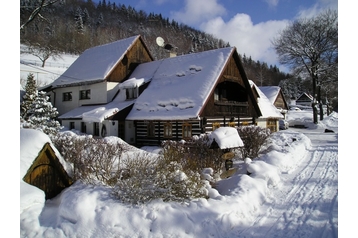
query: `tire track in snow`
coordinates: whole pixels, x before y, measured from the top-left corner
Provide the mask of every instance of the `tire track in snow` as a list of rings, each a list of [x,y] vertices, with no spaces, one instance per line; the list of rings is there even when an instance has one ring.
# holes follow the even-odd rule
[[[264,203],[261,210],[263,211],[251,226],[243,229],[240,233],[240,237],[326,237],[338,237],[338,145],[333,136],[333,141],[323,144],[313,143],[313,147],[302,161],[300,167],[290,174],[282,174],[282,180],[283,184],[282,187],[272,192],[271,200]],[[314,136],[315,140],[319,135],[315,132]]]

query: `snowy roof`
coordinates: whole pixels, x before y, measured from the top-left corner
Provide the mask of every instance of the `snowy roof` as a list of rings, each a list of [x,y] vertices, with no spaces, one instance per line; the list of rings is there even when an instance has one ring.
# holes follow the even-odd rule
[[[110,43],[98,46],[85,50],[61,76],[55,80],[52,84],[53,87],[59,87],[73,84],[84,83],[93,83],[103,81],[112,71],[117,64],[123,57],[132,46],[140,37],[140,35],[129,37],[130,38],[123,39]]]
[[[259,95],[259,96],[257,99],[257,103],[259,107],[262,114],[263,115],[258,118],[284,118],[282,114],[280,112],[271,102],[260,89],[261,88],[257,87],[255,83],[251,80],[249,80],[251,87],[254,87]]]
[[[28,170],[32,165],[35,160],[46,143],[50,143],[51,148],[53,149],[57,157],[67,173],[71,175],[72,171],[71,166],[66,162],[58,151],[53,145],[49,137],[44,133],[38,130],[32,129],[20,129],[20,211],[25,209],[34,204],[44,204],[45,198],[44,192],[40,189],[34,186],[27,183],[23,180],[24,176],[26,175]]]
[[[305,93],[303,93],[296,99],[299,100],[305,96],[310,100],[313,100],[313,96],[309,94],[304,92]]]
[[[278,86],[260,86],[259,88],[265,95],[270,101],[273,105],[275,102],[275,101],[279,94],[281,88]]]
[[[45,144],[50,142],[51,147],[54,151],[57,157],[67,173],[71,175],[71,166],[67,163],[65,161],[61,155],[53,145],[49,136],[42,132],[38,130],[32,129],[20,129],[20,180],[22,180],[25,175],[32,164],[35,160]]]
[[[238,133],[237,129],[233,127],[220,127],[211,132],[209,136],[209,137],[212,142],[214,138],[220,149],[236,148],[244,146],[243,142]]]
[[[228,47],[214,50],[168,58],[158,61],[145,63],[137,67],[132,75],[138,78],[151,78],[151,82],[145,91],[139,96],[127,118],[129,120],[139,120],[143,119],[156,120],[184,119],[197,118],[207,99],[229,58],[236,49],[235,47]]]

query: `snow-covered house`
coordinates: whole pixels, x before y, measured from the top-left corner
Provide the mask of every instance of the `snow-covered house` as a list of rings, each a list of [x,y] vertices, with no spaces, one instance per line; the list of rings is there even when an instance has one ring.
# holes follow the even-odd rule
[[[309,94],[304,92],[304,93],[301,94],[296,100],[296,105],[305,106],[311,106],[313,101],[313,96]]]
[[[282,113],[284,117],[286,117],[287,111],[289,108],[283,93],[280,86],[262,86],[258,88],[265,94],[265,95],[276,108]]]
[[[146,86],[144,81],[127,82],[129,77],[136,67],[142,63],[152,61],[153,58],[143,40],[141,36],[137,35],[110,43],[98,46],[88,49],[81,54],[67,70],[46,89],[53,105],[57,108],[61,124],[71,129],[76,129],[86,133],[97,135],[117,135],[121,134],[120,130],[124,127],[124,121],[116,120],[105,120],[106,124],[102,124],[104,119],[108,119],[119,111],[128,112],[135,99]],[[123,120],[126,115],[121,115]],[[121,84],[126,86],[120,87]],[[93,113],[96,117],[92,117]]]
[[[259,126],[263,128],[268,128],[272,131],[270,132],[275,132],[279,130],[279,120],[284,118],[279,109],[276,108],[272,103],[260,89],[253,81],[249,80],[252,90],[261,113],[261,116],[257,118],[256,123]]]
[[[126,119],[128,131],[126,141],[140,145],[159,144],[164,140],[175,140],[188,139],[195,135],[211,131],[224,126],[236,126],[254,124],[256,119],[261,116],[260,111],[255,99],[238,54],[235,47],[227,47],[198,53],[179,56],[142,64],[136,68],[131,77],[138,79],[150,80],[150,84],[137,99]]]

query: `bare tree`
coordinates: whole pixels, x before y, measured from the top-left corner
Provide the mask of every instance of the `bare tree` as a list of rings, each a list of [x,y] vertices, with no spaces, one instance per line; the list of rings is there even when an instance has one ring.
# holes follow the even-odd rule
[[[314,123],[317,123],[317,109],[316,105],[319,104],[320,108],[320,119],[323,120],[323,112],[321,96],[321,85],[329,83],[338,82],[338,11],[328,10],[315,17],[298,19],[285,28],[272,42],[273,45],[278,55],[280,63],[287,65],[292,69],[295,74],[300,75],[307,75],[312,81],[312,90],[314,99],[312,106],[314,113],[313,117]]]
[[[44,8],[54,4],[59,1],[63,1],[61,0],[41,0],[38,6],[31,6],[34,7],[34,8],[27,20],[20,26],[20,30],[21,30],[30,23],[37,17],[43,18],[43,16],[41,14],[41,12],[43,9]]]

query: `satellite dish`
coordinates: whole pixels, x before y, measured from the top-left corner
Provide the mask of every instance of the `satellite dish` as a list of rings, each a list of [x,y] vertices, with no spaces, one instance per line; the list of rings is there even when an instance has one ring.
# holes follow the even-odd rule
[[[161,47],[165,46],[164,45],[164,39],[161,37],[157,37],[156,40],[157,45]]]

